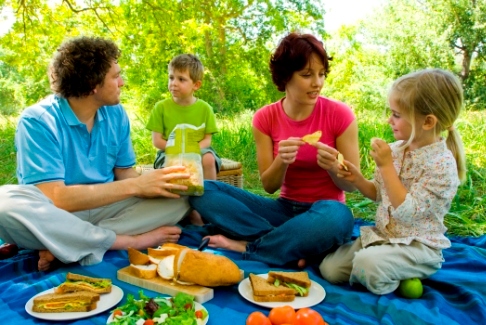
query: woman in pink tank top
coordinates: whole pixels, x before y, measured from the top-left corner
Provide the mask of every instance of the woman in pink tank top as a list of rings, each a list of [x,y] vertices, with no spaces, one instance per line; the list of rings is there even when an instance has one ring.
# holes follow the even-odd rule
[[[273,81],[279,90],[285,92],[284,98],[257,111],[253,120],[253,131],[256,143],[258,164],[263,187],[269,194],[280,190],[279,199],[265,198],[221,182],[205,181],[205,195],[190,198],[190,205],[200,213],[204,220],[214,226],[215,231],[210,236],[210,246],[242,252],[245,259],[258,260],[274,265],[292,264],[302,267],[307,264],[321,261],[322,257],[351,239],[354,221],[352,213],[345,204],[344,191],[355,190],[351,184],[337,177],[338,170],[344,168],[337,159],[338,152],[359,169],[358,131],[355,117],[351,109],[343,103],[326,98],[320,95],[326,77],[329,71],[329,58],[321,42],[310,34],[291,33],[283,38],[269,61]],[[317,132],[321,134],[314,141],[306,142],[305,136]]]

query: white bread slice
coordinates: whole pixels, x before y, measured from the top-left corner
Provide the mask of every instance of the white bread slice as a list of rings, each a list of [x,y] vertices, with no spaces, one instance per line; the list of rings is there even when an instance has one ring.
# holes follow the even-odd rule
[[[150,263],[157,265],[160,263],[160,259],[153,257],[149,255],[149,259]]]
[[[128,257],[130,264],[139,265],[148,264],[150,261],[149,256],[133,248],[129,247],[128,246],[127,252],[128,250]]]
[[[139,265],[130,264],[130,272],[134,275],[140,278],[147,279],[151,279],[156,277],[157,273],[157,264]]]
[[[157,272],[161,278],[168,280],[172,280],[174,277],[174,260],[175,256],[173,255],[168,255],[170,256],[163,257],[160,261],[157,267]]]

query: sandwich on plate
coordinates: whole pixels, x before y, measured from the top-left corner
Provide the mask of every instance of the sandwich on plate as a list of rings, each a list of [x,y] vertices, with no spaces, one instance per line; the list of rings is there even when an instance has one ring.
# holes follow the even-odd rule
[[[111,279],[105,278],[95,278],[69,272],[66,276],[66,281],[58,286],[55,290],[55,293],[63,293],[83,291],[87,291],[96,293],[101,294],[106,293],[110,293],[112,288],[112,283]]]
[[[53,293],[41,295],[34,298],[33,302],[32,311],[40,313],[51,313],[74,312],[87,312],[96,309],[97,303],[100,299],[99,294],[86,291],[81,291],[77,292],[60,294]]]
[[[259,302],[292,302],[295,298],[295,293],[293,289],[283,286],[275,286],[267,281],[267,280],[257,275],[250,273],[249,277],[253,294],[253,300]]]
[[[307,272],[303,271],[297,272],[290,272],[270,271],[267,278],[267,282],[272,284],[277,287],[286,287],[290,288],[294,290],[294,294],[300,296],[308,296],[311,283]]]

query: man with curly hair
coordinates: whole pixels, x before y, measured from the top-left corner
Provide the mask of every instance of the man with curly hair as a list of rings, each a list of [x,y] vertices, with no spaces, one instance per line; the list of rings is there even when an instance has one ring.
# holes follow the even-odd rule
[[[6,242],[16,244],[20,247],[39,251],[38,270],[48,270],[56,260],[65,263],[78,262],[82,265],[98,264],[107,250],[121,250],[130,247],[141,249],[167,242],[177,242],[182,231],[176,225],[189,211],[188,200],[170,192],[175,189],[186,190],[185,186],[171,184],[170,180],[190,177],[182,167],[171,167],[140,175],[134,170],[135,156],[130,137],[130,125],[128,117],[120,102],[120,92],[123,82],[118,61],[120,50],[112,41],[94,37],[79,37],[64,42],[57,50],[49,67],[48,74],[53,94],[23,111],[19,121],[15,138],[17,153],[17,175],[19,185],[7,185],[0,187],[0,238]]]

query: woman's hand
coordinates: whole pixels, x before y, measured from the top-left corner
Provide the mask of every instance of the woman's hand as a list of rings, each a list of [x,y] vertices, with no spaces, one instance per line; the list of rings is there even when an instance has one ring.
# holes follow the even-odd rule
[[[288,165],[293,163],[295,162],[298,150],[304,143],[301,139],[302,138],[291,137],[286,140],[283,140],[279,142],[278,152],[278,156],[279,156],[283,163]]]
[[[340,168],[340,165],[337,159],[338,152],[336,149],[319,142],[314,145],[317,149],[317,162],[320,167],[327,171],[331,171],[335,174],[337,174]]]

